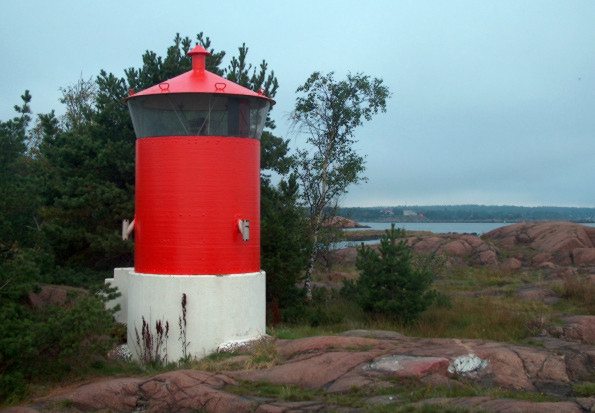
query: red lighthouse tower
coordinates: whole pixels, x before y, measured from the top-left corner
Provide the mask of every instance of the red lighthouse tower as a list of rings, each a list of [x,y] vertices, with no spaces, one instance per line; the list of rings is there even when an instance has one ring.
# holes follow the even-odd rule
[[[136,357],[146,356],[146,349],[141,348],[147,339],[138,340],[138,331],[150,330],[157,320],[171,327],[163,347],[170,362],[186,356],[202,356],[227,343],[256,339],[265,334],[265,274],[260,268],[260,138],[269,108],[274,102],[262,94],[254,92],[206,70],[206,58],[209,53],[201,46],[197,46],[187,54],[192,58],[192,70],[137,93],[131,93],[128,102],[136,136],[136,179],[134,233],[135,241],[135,267],[115,269],[113,278],[106,281],[118,287],[122,295],[116,303],[122,306],[117,318],[127,323],[129,345]],[[148,337],[157,337],[157,332],[148,331]]]
[[[192,57],[192,70],[183,74],[130,96],[128,102],[136,136],[135,251],[135,271],[140,273],[197,275],[206,274],[232,274],[260,271],[260,217],[259,204],[260,136],[272,101],[265,96],[233,83],[206,70],[205,63],[208,52],[199,45],[187,54]]]

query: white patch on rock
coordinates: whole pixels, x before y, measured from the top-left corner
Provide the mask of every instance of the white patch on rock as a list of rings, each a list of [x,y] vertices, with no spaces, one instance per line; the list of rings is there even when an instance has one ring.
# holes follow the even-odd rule
[[[460,356],[454,359],[450,364],[448,368],[448,372],[455,375],[472,376],[476,374],[485,369],[489,365],[488,361],[480,358],[474,354],[470,353],[470,354],[464,356]]]
[[[132,359],[132,353],[129,348],[127,344],[123,344],[117,346],[111,350],[108,354],[108,358],[114,360],[131,361]]]
[[[218,346],[216,352],[230,352],[237,351],[246,347],[259,340],[260,339],[245,339],[241,340],[232,340],[225,342]]]

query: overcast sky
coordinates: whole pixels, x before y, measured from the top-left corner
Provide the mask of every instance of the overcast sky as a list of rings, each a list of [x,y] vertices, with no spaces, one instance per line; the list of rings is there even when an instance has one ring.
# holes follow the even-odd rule
[[[193,37],[202,30],[212,38],[214,48],[232,53],[245,41],[253,63],[266,59],[281,81],[273,116],[277,123],[276,133],[299,145],[299,138],[291,135],[287,117],[293,106],[295,90],[312,71],[335,71],[340,78],[348,72],[361,72],[383,78],[393,94],[386,112],[356,131],[359,151],[367,156],[367,183],[352,188],[342,203],[347,206],[481,203],[490,204],[582,206],[595,207],[595,1],[475,1],[249,1],[150,1],[17,0],[2,2],[0,21],[0,80],[0,120],[13,117],[12,107],[25,89],[31,90],[33,112],[61,111],[59,88],[73,83],[80,77],[95,77],[101,68],[123,77],[123,68],[141,65],[141,54],[148,49],[164,55],[176,32]]]

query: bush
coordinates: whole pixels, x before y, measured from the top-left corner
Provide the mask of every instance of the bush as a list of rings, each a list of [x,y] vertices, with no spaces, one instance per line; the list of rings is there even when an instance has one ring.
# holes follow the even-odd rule
[[[434,277],[431,265],[415,265],[410,247],[406,245],[404,238],[405,230],[395,229],[394,223],[381,239],[380,244],[377,250],[362,244],[358,251],[356,266],[360,273],[360,277],[356,284],[356,288],[347,286],[350,293],[355,295],[363,310],[369,313],[383,315],[404,323],[410,323],[418,318],[421,313],[434,301],[436,294],[431,288]]]
[[[59,379],[75,370],[79,373],[101,361],[111,346],[110,332],[113,328],[113,318],[111,313],[105,310],[103,301],[97,296],[92,294],[79,296],[67,307],[48,306],[40,310],[33,310],[28,304],[27,294],[36,289],[34,280],[40,278],[40,269],[36,262],[28,251],[20,251],[0,265],[0,347],[0,400],[14,401],[24,397],[29,382]]]

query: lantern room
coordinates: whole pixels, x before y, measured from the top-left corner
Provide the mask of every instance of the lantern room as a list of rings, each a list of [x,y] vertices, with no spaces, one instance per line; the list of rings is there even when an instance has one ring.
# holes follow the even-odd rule
[[[240,274],[260,271],[260,211],[259,207],[260,139],[269,108],[274,102],[262,94],[245,88],[206,70],[207,51],[199,45],[188,53],[192,60],[192,70],[137,93],[131,91],[128,102],[136,136],[136,180],[134,229],[135,245],[135,272],[152,274],[207,275]]]

